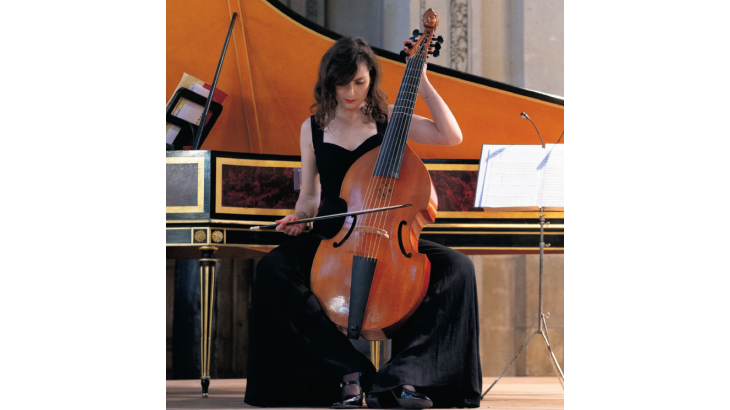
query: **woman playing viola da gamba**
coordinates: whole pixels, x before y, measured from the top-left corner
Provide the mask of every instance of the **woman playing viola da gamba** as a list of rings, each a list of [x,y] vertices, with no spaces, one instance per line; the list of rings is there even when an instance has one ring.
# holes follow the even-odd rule
[[[369,408],[479,407],[482,379],[478,346],[479,331],[475,273],[470,259],[455,250],[421,239],[417,251],[427,256],[431,264],[430,282],[423,301],[392,340],[392,358],[377,371],[327,316],[310,288],[310,272],[319,243],[338,234],[345,218],[316,221],[311,232],[303,232],[303,224],[284,226],[285,222],[348,211],[340,195],[342,182],[350,166],[360,157],[381,144],[393,107],[386,104],[386,95],[381,89],[381,68],[372,50],[361,38],[343,37],[322,56],[314,93],[316,103],[310,108],[314,114],[302,123],[300,138],[302,181],[295,212],[277,221],[279,230],[293,238],[267,254],[257,265],[252,298],[247,384],[245,403],[256,406],[331,406],[335,408],[356,408],[362,406],[364,397]],[[446,146],[460,144],[462,136],[456,120],[446,104],[429,82],[424,68],[418,92],[425,101],[433,120],[414,115],[407,138],[420,143]]]

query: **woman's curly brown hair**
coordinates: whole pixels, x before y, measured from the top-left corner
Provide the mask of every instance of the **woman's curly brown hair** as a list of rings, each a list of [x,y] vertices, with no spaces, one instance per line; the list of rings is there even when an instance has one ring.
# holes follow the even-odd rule
[[[360,38],[354,37],[342,37],[322,57],[318,73],[318,80],[314,89],[315,102],[310,108],[310,112],[314,113],[314,119],[323,131],[335,116],[337,104],[336,95],[336,86],[342,86],[351,82],[357,73],[359,64],[364,61],[369,68],[370,84],[368,94],[361,109],[363,114],[380,123],[387,122],[387,95],[380,89],[382,70],[373,51],[367,43]]]

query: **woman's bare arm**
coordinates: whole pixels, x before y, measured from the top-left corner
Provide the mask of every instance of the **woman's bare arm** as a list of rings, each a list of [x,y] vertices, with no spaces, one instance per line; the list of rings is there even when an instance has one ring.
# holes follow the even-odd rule
[[[281,219],[274,222],[281,224],[275,229],[290,235],[297,235],[301,233],[304,227],[304,224],[291,225],[286,227],[282,224],[295,220],[309,218],[316,216],[319,205],[321,188],[319,179],[319,175],[316,164],[312,140],[310,117],[302,125],[300,132],[301,171],[301,176],[300,193],[295,208],[295,213],[288,215]]]
[[[425,63],[419,88],[419,93],[429,109],[433,120],[417,115],[413,115],[408,138],[414,141],[423,144],[448,146],[457,145],[462,142],[462,133],[456,120],[449,108],[437,92],[428,79],[426,72],[426,65]],[[389,117],[392,112],[393,106],[389,104],[388,109]],[[404,43],[410,42],[410,40],[406,40]]]

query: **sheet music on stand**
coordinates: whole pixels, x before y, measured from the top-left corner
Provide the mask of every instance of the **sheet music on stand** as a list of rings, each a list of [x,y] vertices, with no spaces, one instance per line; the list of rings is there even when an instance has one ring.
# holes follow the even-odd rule
[[[545,314],[543,312],[542,288],[543,284],[543,262],[544,248],[550,245],[544,243],[544,227],[550,223],[545,220],[544,211],[564,211],[563,181],[564,165],[563,144],[546,144],[544,149],[541,145],[483,145],[480,159],[477,189],[475,196],[475,208],[485,208],[502,211],[539,211],[540,231],[539,247],[540,251],[539,276],[538,329],[527,338],[514,358],[486,391],[481,396],[482,400],[523,352],[535,336],[540,335],[544,341],[554,369],[560,383],[564,388],[564,375],[550,345]]]
[[[545,211],[564,211],[563,181],[564,169],[563,144],[546,144],[545,149],[540,145],[486,145],[482,146],[474,208],[494,208],[504,211],[537,211],[541,208]]]

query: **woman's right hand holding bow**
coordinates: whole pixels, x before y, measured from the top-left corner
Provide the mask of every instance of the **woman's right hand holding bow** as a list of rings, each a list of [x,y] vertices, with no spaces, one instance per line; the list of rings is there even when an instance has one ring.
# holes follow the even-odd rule
[[[273,222],[280,224],[276,227],[276,231],[280,231],[288,235],[292,236],[296,236],[302,233],[307,223],[291,225],[285,225],[286,223],[308,218],[308,216],[300,211],[293,213]]]

